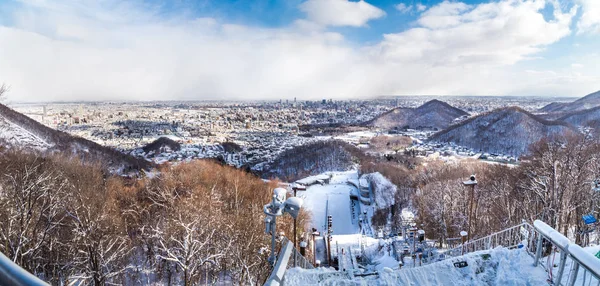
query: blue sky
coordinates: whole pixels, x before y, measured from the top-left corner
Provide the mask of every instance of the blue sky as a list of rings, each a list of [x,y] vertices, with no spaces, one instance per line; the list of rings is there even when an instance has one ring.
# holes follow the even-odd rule
[[[521,95],[582,96],[600,89],[600,0],[525,0],[465,1],[315,0],[236,0],[158,1],[0,0],[0,62],[0,81],[11,85],[10,99],[17,101],[89,100],[213,99],[346,98],[367,98],[383,95]]]

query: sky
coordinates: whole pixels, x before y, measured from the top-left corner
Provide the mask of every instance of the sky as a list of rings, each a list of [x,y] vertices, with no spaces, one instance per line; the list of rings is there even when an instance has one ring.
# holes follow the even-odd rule
[[[221,100],[286,99],[313,100],[324,99],[365,99],[387,95],[502,95],[527,96],[582,96],[600,89],[600,0],[499,0],[495,1],[383,0],[214,0],[129,1],[109,0],[0,0],[0,82],[10,86],[9,100],[19,102],[43,101],[162,100]]]

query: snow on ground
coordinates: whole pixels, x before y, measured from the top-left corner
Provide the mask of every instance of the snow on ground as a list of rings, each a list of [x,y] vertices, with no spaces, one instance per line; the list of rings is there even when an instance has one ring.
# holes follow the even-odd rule
[[[347,183],[336,183],[338,184],[315,185],[309,186],[306,191],[299,191],[297,195],[304,199],[304,208],[312,213],[312,227],[323,233],[325,232],[327,223],[327,215],[331,215],[333,222],[333,233],[337,235],[344,234],[354,234],[359,233],[358,222],[352,218],[357,218],[358,214],[356,208],[354,213],[352,212],[350,194],[355,188]]]
[[[388,180],[382,175],[377,172],[365,175],[370,184],[373,188],[374,201],[379,209],[387,208],[395,203],[395,196],[397,191],[397,187]]]
[[[39,150],[45,150],[53,146],[53,144],[51,144],[18,125],[10,121],[4,117],[0,115],[0,140],[7,142],[11,145],[18,146],[27,146]]]
[[[372,138],[378,135],[379,133],[368,131],[360,131],[356,132],[353,132],[333,137],[335,139],[341,140],[346,142],[349,143],[358,144],[363,142],[367,142]]]
[[[383,267],[374,275],[351,278],[349,274],[339,272],[335,273],[330,269],[307,270],[296,268],[288,270],[285,277],[285,285],[414,285],[424,286],[453,285],[508,285],[547,285],[545,272],[540,268],[533,267],[533,260],[523,249],[511,250],[503,248],[498,248],[493,250],[473,253],[460,258],[440,262],[416,268],[409,268],[394,271],[387,267]],[[466,261],[468,265],[462,269],[457,267],[453,264],[459,261]],[[381,265],[387,264],[389,256],[380,258]],[[490,254],[488,258],[481,255]]]
[[[296,181],[296,183],[303,185],[307,185],[307,186],[315,184],[319,182],[320,181],[324,181],[329,179],[331,177],[325,174],[320,174],[322,175],[317,175],[304,178]]]

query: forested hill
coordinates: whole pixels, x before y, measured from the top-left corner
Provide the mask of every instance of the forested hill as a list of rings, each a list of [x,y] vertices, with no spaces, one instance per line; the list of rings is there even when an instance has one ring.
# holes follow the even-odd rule
[[[539,110],[540,112],[551,113],[559,113],[579,111],[596,107],[600,106],[600,91],[595,92],[585,96],[572,102],[562,103],[554,102],[549,104],[545,106]]]
[[[459,117],[469,115],[464,111],[454,107],[444,102],[437,100],[431,100],[416,108],[396,108],[381,115],[368,122],[365,123],[366,125],[381,128],[391,129],[394,128],[410,128],[414,129],[431,128],[443,129],[449,126]]]
[[[573,112],[567,114],[561,117],[559,120],[575,125],[585,127],[590,127],[596,129],[600,128],[600,106],[585,110]]]
[[[126,171],[144,169],[151,167],[151,163],[130,156],[108,147],[102,146],[94,142],[79,137],[73,136],[67,133],[50,128],[0,103],[0,134],[1,144],[7,147],[29,151],[42,152],[60,152],[66,154],[77,156],[86,161],[93,161],[102,163],[105,166],[114,170]]]
[[[494,110],[490,112],[479,115],[435,134],[430,139],[431,141],[453,143],[471,148],[476,151],[507,154],[515,156],[526,154],[530,145],[545,137],[563,134],[570,132],[577,132],[576,128],[567,123],[556,121],[551,121],[545,120],[518,107],[508,107]]]
[[[305,145],[299,146],[281,153],[266,169],[262,175],[265,178],[278,178],[285,181],[294,181],[301,178],[319,174],[329,171],[344,171],[353,167],[360,159],[362,152],[355,147],[342,141],[333,140],[327,141],[320,141]]]

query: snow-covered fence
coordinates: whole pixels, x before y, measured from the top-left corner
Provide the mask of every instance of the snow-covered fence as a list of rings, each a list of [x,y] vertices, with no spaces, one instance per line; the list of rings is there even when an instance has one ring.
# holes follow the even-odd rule
[[[489,235],[485,237],[467,242],[459,246],[438,254],[429,257],[423,260],[423,264],[427,264],[449,258],[456,257],[472,252],[492,249],[499,246],[509,248],[516,248],[523,247],[526,245],[531,245],[534,241],[535,232],[534,227],[524,221],[523,223]],[[533,251],[531,248],[527,248],[528,253],[533,257]]]
[[[0,285],[14,285],[18,286],[23,285],[35,285],[33,286],[42,285],[49,285],[32,274],[26,271],[9,259],[4,255],[0,252]]]
[[[573,243],[563,235],[542,221],[536,220],[534,224],[537,236],[537,241],[535,248],[534,266],[540,266],[545,269],[549,276],[552,285],[600,285],[600,260],[584,250],[579,246]],[[557,252],[559,255],[559,260],[555,261]]]
[[[270,286],[277,286],[282,285],[286,270],[293,267],[299,267],[307,269],[312,269],[314,268],[312,264],[294,248],[293,244],[288,239],[284,237],[281,243],[281,248],[278,255],[277,262],[274,267],[270,276],[266,281],[265,285]]]

